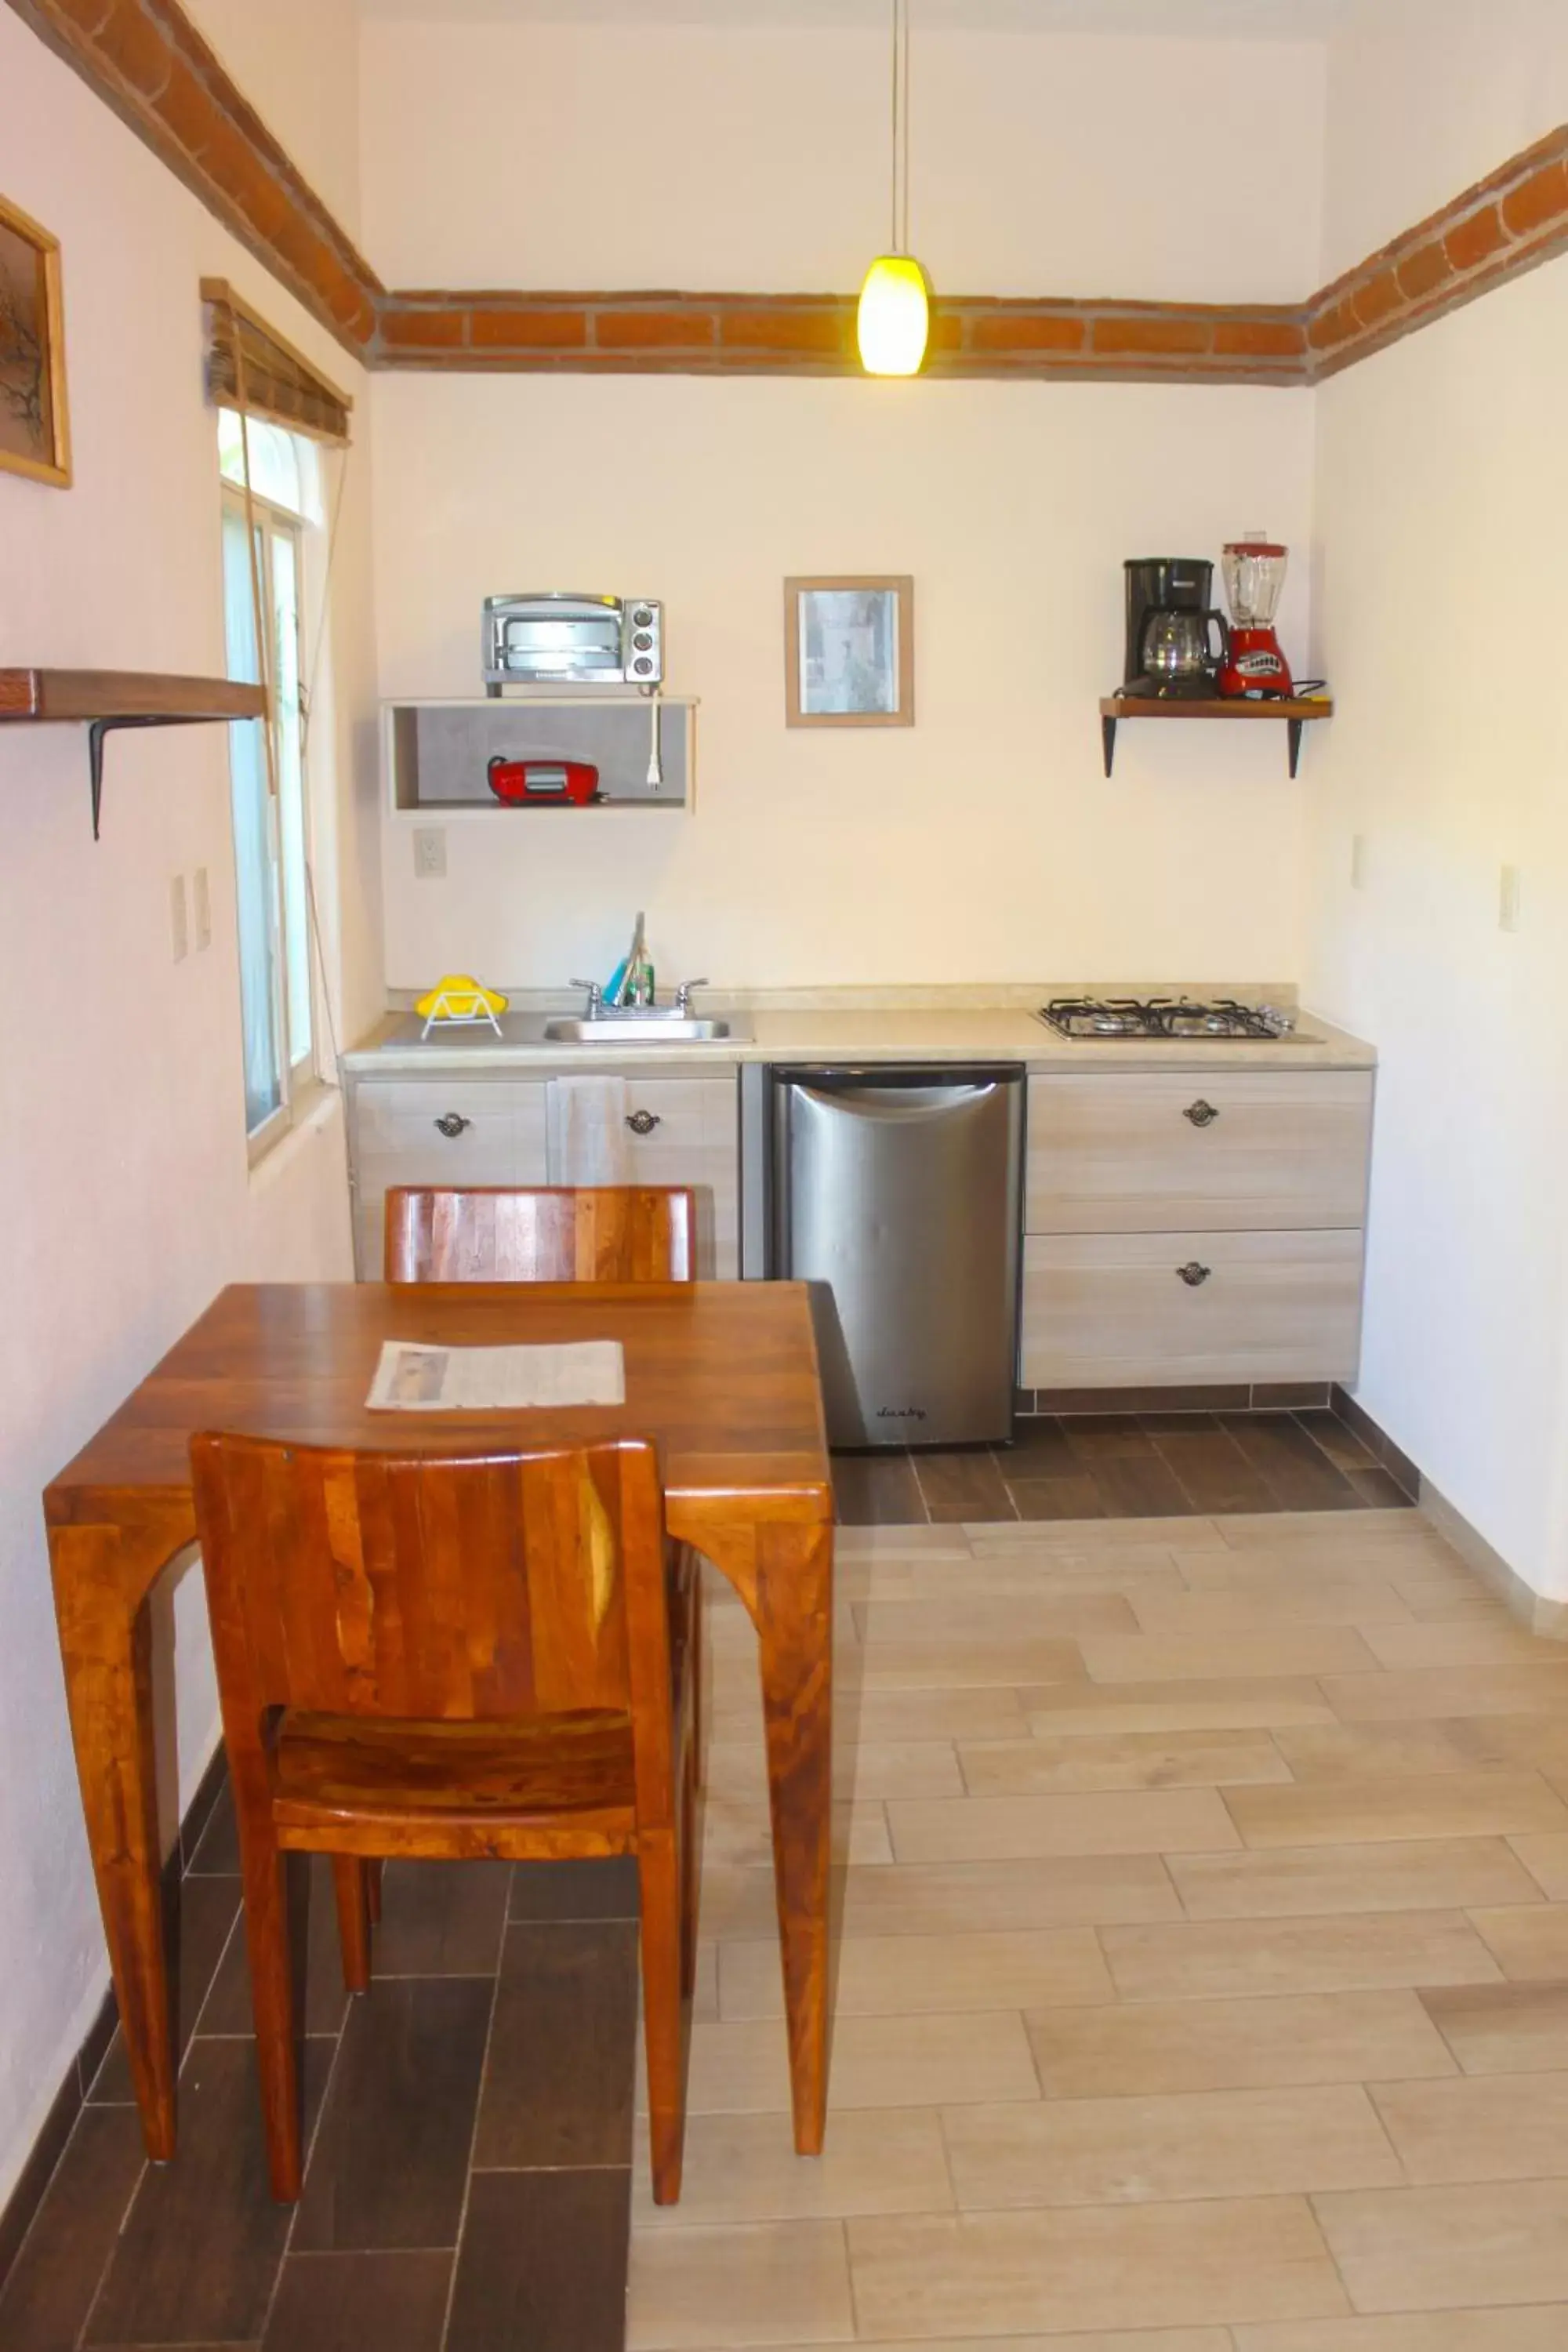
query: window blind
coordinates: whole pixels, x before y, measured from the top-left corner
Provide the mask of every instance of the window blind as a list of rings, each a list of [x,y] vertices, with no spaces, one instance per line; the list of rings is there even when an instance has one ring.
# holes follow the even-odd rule
[[[207,310],[206,384],[213,404],[236,408],[330,444],[348,445],[353,402],[238,297],[225,279],[203,279],[200,291]]]

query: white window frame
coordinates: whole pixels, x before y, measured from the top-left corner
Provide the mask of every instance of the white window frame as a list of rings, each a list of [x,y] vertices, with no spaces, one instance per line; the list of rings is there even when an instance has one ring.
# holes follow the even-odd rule
[[[290,945],[278,798],[268,790],[268,835],[272,887],[268,916],[271,924],[274,1035],[282,1045],[279,1106],[247,1134],[248,1162],[253,1168],[307,1116],[321,1088],[319,1055],[321,1013],[314,958],[308,935],[305,942],[310,1008],[310,1036],[304,1052],[295,1055],[289,1027],[288,979]],[[300,681],[301,847],[306,865],[304,897],[308,905],[314,845],[308,735],[305,622],[309,520],[252,490],[247,505],[245,490],[222,475],[222,509],[245,527],[254,525],[260,539],[260,595],[268,682],[274,680],[277,649],[271,635],[276,618],[273,571],[274,535],[286,535],[293,543],[296,570],[297,673]],[[276,708],[266,723],[274,732],[274,774],[281,765],[281,715]]]

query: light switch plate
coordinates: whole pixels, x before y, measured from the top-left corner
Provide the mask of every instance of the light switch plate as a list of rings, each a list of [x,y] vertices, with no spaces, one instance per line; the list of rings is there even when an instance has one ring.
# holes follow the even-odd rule
[[[1352,837],[1350,876],[1352,887],[1363,891],[1367,887],[1369,857],[1367,835],[1359,833]]]
[[[192,879],[192,906],[195,948],[198,952],[206,950],[211,945],[212,932],[210,893],[208,869],[204,866],[195,869]]]
[[[413,831],[415,877],[422,879],[445,878],[447,872],[447,847],[445,828],[438,826],[419,826]]]
[[[1521,927],[1521,871],[1518,866],[1506,865],[1500,868],[1499,911],[1499,927],[1506,932],[1517,932]]]
[[[182,873],[172,877],[170,887],[170,921],[173,961],[177,963],[185,959],[188,951],[189,940],[184,877]]]

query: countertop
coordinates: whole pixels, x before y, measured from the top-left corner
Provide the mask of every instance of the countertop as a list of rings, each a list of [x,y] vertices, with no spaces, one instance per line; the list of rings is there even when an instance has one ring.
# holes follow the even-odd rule
[[[342,1060],[354,1079],[426,1075],[544,1075],[637,1066],[686,1075],[721,1072],[748,1063],[1013,1062],[1044,1074],[1083,1069],[1373,1068],[1377,1059],[1374,1048],[1303,1010],[1295,1034],[1277,1041],[1153,1041],[1064,1040],[1037,1019],[1028,1007],[1083,988],[1045,982],[1037,990],[1007,986],[1005,1003],[975,1003],[973,991],[911,990],[905,1003],[885,990],[866,1003],[757,1003],[737,1010],[720,991],[704,996],[700,1010],[734,1018],[746,1034],[702,1043],[651,1043],[611,1037],[586,1046],[547,1043],[542,1037],[544,1007],[502,1014],[500,1038],[486,1026],[437,1031],[422,1042],[423,1022],[412,1012],[391,1013]],[[1215,988],[1210,992],[1289,1004],[1293,991]]]

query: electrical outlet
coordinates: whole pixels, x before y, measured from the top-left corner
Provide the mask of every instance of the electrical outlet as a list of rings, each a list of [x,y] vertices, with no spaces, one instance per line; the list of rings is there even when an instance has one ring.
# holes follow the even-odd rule
[[[422,879],[446,878],[447,871],[447,846],[445,828],[437,826],[423,826],[413,829],[415,877]]]
[[[1517,866],[1505,865],[1500,868],[1499,915],[1500,928],[1506,932],[1516,932],[1521,928],[1521,871]]]
[[[205,951],[211,946],[212,928],[210,893],[208,869],[204,866],[195,869],[192,879],[192,904],[195,948],[198,952]]]
[[[1351,886],[1356,890],[1363,890],[1367,887],[1369,859],[1367,835],[1358,833],[1352,838],[1351,848],[1350,875]]]
[[[189,945],[187,913],[184,877],[177,873],[170,882],[170,918],[173,961],[177,963],[186,958]]]

